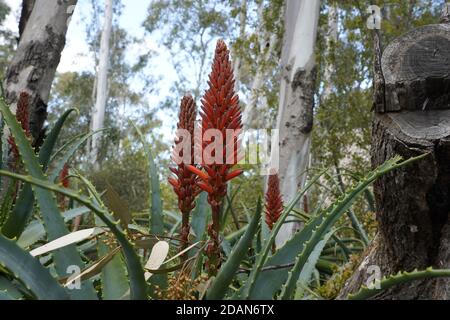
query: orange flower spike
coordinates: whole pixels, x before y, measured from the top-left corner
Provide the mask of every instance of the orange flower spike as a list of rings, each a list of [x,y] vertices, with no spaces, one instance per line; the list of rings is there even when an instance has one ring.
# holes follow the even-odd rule
[[[280,183],[278,175],[274,174],[269,176],[268,182],[268,186],[265,198],[266,201],[265,206],[265,221],[271,231],[275,223],[277,222],[281,215],[283,210],[283,202],[280,190]]]
[[[214,59],[208,83],[209,87],[201,100],[202,104],[201,113],[201,117],[202,121],[201,125],[203,137],[208,128],[218,130],[222,133],[222,141],[202,141],[203,150],[209,146],[217,143],[232,150],[237,150],[238,140],[230,142],[226,141],[226,133],[227,129],[238,130],[242,130],[241,111],[239,105],[239,99],[234,90],[234,77],[229,56],[229,51],[223,40],[219,40],[216,47]],[[212,224],[208,227],[208,232],[210,239],[206,249],[206,254],[208,257],[207,267],[210,275],[215,275],[220,265],[220,244],[219,240],[220,222],[220,206],[227,192],[227,182],[241,174],[240,170],[232,171],[233,166],[237,164],[236,156],[230,159],[226,159],[226,153],[224,149],[223,151],[219,151],[225,159],[221,159],[226,163],[216,163],[214,159],[203,159],[201,164],[202,172],[197,168],[191,166],[187,168],[203,180],[198,183],[199,187],[208,193],[208,201],[212,210]]]
[[[24,131],[26,136],[29,137],[31,136],[30,132],[29,115],[29,110],[30,96],[27,92],[22,92],[19,97],[19,99],[17,103],[16,116],[17,121],[21,124],[21,126]],[[13,161],[16,162],[19,158],[19,153],[18,148],[13,137],[10,135],[7,140],[10,147],[10,151],[13,156]]]
[[[30,136],[30,132],[29,113],[29,108],[30,96],[27,92],[22,92],[19,97],[18,104],[17,102],[16,118],[21,125],[23,129],[27,136]]]
[[[68,179],[69,173],[69,166],[66,164],[65,164],[60,174],[60,181],[62,184],[64,188],[69,188],[69,177]]]
[[[178,137],[175,138],[175,147],[187,143],[191,149],[191,156],[190,163],[184,163],[184,157],[175,169],[174,167],[169,168],[173,175],[167,179],[172,186],[178,198],[178,206],[182,214],[181,239],[181,251],[188,247],[190,229],[189,220],[190,213],[195,206],[195,199],[201,190],[199,186],[196,184],[198,179],[196,173],[203,173],[193,165],[194,161],[194,128],[197,115],[197,109],[194,100],[191,95],[186,95],[181,100],[178,127],[179,130],[186,130],[190,135],[188,142]],[[172,158],[176,159],[183,155],[176,155],[174,154]],[[203,177],[207,179],[207,175]]]

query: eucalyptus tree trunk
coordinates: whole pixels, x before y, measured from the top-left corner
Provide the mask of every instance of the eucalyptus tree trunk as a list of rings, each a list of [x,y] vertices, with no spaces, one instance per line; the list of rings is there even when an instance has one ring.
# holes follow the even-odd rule
[[[35,4],[35,0],[23,0],[22,3],[22,7],[20,19],[19,24],[19,39],[21,38],[24,31],[27,23],[32,11]]]
[[[243,122],[244,128],[254,127],[256,128],[260,125],[262,125],[260,115],[268,113],[263,111],[267,106],[267,101],[265,101],[262,91],[265,79],[268,75],[268,71],[266,66],[268,61],[276,55],[275,50],[279,40],[277,33],[272,30],[268,31],[264,23],[264,3],[262,0],[258,8],[258,20],[260,23],[258,30],[259,44],[259,51],[261,54],[257,61],[257,70],[252,82],[249,100],[243,112]],[[280,15],[280,20],[284,19],[284,11]],[[282,21],[278,21],[278,23],[282,23]]]
[[[326,36],[326,48],[325,52],[326,64],[324,75],[324,88],[322,93],[320,97],[320,103],[324,102],[329,98],[332,93],[333,87],[333,82],[332,77],[335,72],[335,64],[330,61],[333,51],[338,39],[338,10],[337,3],[333,2],[329,7],[328,18],[328,28]]]
[[[303,186],[306,178],[305,170],[308,166],[310,154],[310,135],[313,125],[314,88],[315,78],[315,56],[314,52],[320,9],[320,0],[288,0],[286,4],[285,25],[285,31],[281,62],[283,70],[281,85],[277,127],[279,131],[279,172],[282,192],[285,203],[293,199],[298,190]],[[276,240],[278,247],[291,237],[299,226],[293,223],[289,223],[282,226]]]
[[[102,129],[104,125],[105,112],[108,95],[108,75],[110,48],[110,41],[112,28],[113,8],[113,0],[105,0],[105,7],[104,20],[101,37],[100,50],[96,83],[96,100],[91,118],[91,127],[92,131],[96,131]],[[92,137],[91,146],[91,160],[94,165],[94,169],[99,169],[100,165],[99,155],[101,139],[101,132]]]
[[[20,21],[20,40],[16,52],[6,73],[5,86],[5,98],[15,113],[19,96],[23,92],[27,92],[30,96],[29,112],[30,116],[30,130],[34,140],[34,144],[39,144],[43,137],[43,126],[47,116],[47,105],[52,84],[66,39],[66,34],[71,16],[78,0],[59,1],[51,0],[24,0],[22,14]]]
[[[381,177],[374,185],[379,233],[367,251],[361,264],[347,283],[340,296],[344,297],[369,281],[374,279],[375,270],[381,278],[402,271],[430,268],[450,268],[450,122],[450,97],[449,93],[450,75],[450,40],[449,5],[447,4],[440,24],[430,25],[417,28],[394,40],[384,51],[381,61],[382,77],[376,77],[380,82],[375,88],[375,114],[373,122],[372,162],[374,167],[397,155],[407,158],[427,154],[425,158]],[[450,280],[446,279],[412,281],[381,293],[375,298],[382,299],[450,299]]]
[[[244,40],[246,34],[247,14],[247,0],[242,0],[240,7],[239,18],[239,39]],[[234,54],[233,65],[233,71],[235,79],[235,92],[238,93],[240,88],[241,74],[241,58],[238,54]]]

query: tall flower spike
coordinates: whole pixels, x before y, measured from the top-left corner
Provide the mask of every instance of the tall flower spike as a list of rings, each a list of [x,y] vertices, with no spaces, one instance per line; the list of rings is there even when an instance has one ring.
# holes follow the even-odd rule
[[[177,135],[175,142],[173,158],[179,158],[177,167],[170,167],[173,176],[168,179],[178,197],[178,206],[182,214],[181,241],[181,251],[187,248],[190,229],[189,220],[190,213],[195,206],[195,197],[199,194],[200,190],[197,184],[197,176],[186,168],[186,165],[194,164],[194,129],[197,111],[195,102],[191,95],[186,95],[181,100]],[[176,146],[190,148],[190,159],[183,159],[184,154],[175,154]],[[186,141],[179,136],[181,129],[190,136]],[[189,163],[185,163],[185,160],[188,160]]]
[[[68,188],[70,187],[69,176],[69,167],[67,163],[66,163],[61,171],[59,176],[59,180],[61,184],[64,188]],[[61,209],[63,210],[67,209],[68,205],[68,203],[67,199],[64,195],[60,194],[58,197],[59,204]],[[79,216],[75,218],[77,219],[74,219],[74,225],[75,225],[77,221],[81,221]]]
[[[283,210],[283,202],[280,190],[279,183],[280,185],[278,174],[274,174],[269,176],[268,182],[268,186],[265,198],[266,201],[265,206],[265,221],[271,231],[274,225],[280,217]]]
[[[19,97],[18,104],[17,102],[16,117],[17,121],[19,122],[27,137],[31,136],[30,132],[29,115],[29,104],[30,96],[27,92],[22,92]],[[19,158],[19,152],[13,136],[10,135],[7,141],[10,146],[10,150],[12,157],[13,167]]]
[[[210,240],[205,250],[208,257],[207,267],[210,275],[215,275],[220,265],[220,244],[219,240],[220,222],[220,205],[227,192],[227,182],[241,174],[241,170],[231,170],[238,161],[238,153],[239,137],[242,126],[239,98],[234,91],[234,78],[228,49],[223,40],[218,40],[215,51],[215,55],[208,83],[209,87],[202,100],[201,118],[202,122],[202,151],[213,149],[209,158],[202,155],[201,171],[193,166],[187,167],[199,177],[198,186],[204,191],[208,193],[208,201],[212,209],[212,223],[208,229]],[[222,133],[220,138],[214,134],[214,139],[205,139],[205,133],[213,134],[211,130]],[[227,139],[230,133],[233,133],[232,139]],[[217,158],[216,152],[220,153]],[[216,160],[221,157],[221,161]]]
[[[63,187],[65,188],[69,188],[69,167],[67,163],[66,163],[61,171],[60,176],[60,181]]]

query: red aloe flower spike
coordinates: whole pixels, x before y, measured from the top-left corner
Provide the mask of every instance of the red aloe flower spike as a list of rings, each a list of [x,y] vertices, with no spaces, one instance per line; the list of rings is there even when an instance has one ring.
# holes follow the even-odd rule
[[[68,179],[69,173],[69,166],[66,164],[65,164],[60,174],[60,181],[62,184],[64,188],[69,188],[69,177]]]
[[[17,121],[19,122],[27,137],[31,136],[30,132],[29,115],[29,104],[30,96],[27,92],[22,92],[19,97],[19,99],[17,103],[16,116]],[[19,158],[19,151],[14,139],[14,137],[10,135],[7,140],[10,147],[10,151],[12,155],[12,162],[15,164]]]
[[[186,95],[181,100],[178,126],[178,130],[184,130],[189,133],[190,137],[187,141],[178,137],[175,138],[175,147],[185,147],[187,142],[190,145],[186,146],[191,149],[191,156],[190,163],[183,163],[186,161],[179,161],[177,167],[178,168],[169,168],[174,175],[168,179],[178,197],[178,206],[182,214],[181,241],[181,251],[187,248],[190,229],[189,220],[190,213],[195,206],[195,199],[201,190],[197,183],[197,177],[191,170],[202,172],[190,164],[194,164],[194,129],[197,112],[196,106],[194,100],[191,95]],[[182,154],[178,154],[173,153],[173,159],[184,158]],[[189,169],[189,171],[187,167],[193,167]]]
[[[202,122],[202,138],[208,129],[215,129],[222,133],[222,141],[202,141],[202,149],[204,150],[209,146],[220,145],[229,148],[233,151],[238,149],[238,143],[239,139],[229,142],[226,141],[226,134],[227,130],[236,130],[237,137],[242,129],[241,114],[241,110],[239,106],[239,99],[234,90],[234,78],[229,55],[229,51],[223,40],[219,40],[216,47],[214,59],[211,72],[208,83],[209,87],[202,100],[201,116]],[[227,192],[227,182],[242,173],[242,171],[231,171],[233,166],[238,163],[236,157],[230,161],[226,157],[226,152],[221,152],[224,159],[221,164],[209,159],[202,158],[201,166],[203,171],[199,172],[200,170],[191,166],[187,168],[203,180],[197,183],[200,188],[208,193],[208,201],[212,209],[212,223],[208,229],[210,240],[206,249],[206,254],[208,257],[207,267],[210,275],[215,275],[220,265],[220,244],[219,240],[220,222],[220,205]]]
[[[283,202],[281,194],[279,185],[280,183],[278,175],[279,174],[269,175],[268,186],[265,198],[266,199],[265,208],[265,221],[271,231],[274,225],[280,217],[283,210]]]
[[[59,177],[59,181],[65,189],[70,187],[69,178],[69,167],[67,163],[66,163],[60,173]],[[69,201],[68,200],[65,196],[61,194],[62,195],[58,195],[58,200],[61,210],[65,210],[68,206]],[[76,218],[73,223],[74,226],[80,223],[81,222],[80,217],[76,217]]]

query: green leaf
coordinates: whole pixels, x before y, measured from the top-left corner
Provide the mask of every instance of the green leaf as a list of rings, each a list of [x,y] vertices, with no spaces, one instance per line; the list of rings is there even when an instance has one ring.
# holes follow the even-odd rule
[[[13,297],[12,297],[5,291],[0,291],[0,301],[3,301],[14,300]]]
[[[310,255],[307,262],[304,267],[301,271],[300,275],[297,281],[297,288],[295,300],[299,299],[303,296],[305,288],[307,288],[309,282],[314,271],[322,251],[324,247],[334,233],[335,231],[332,230],[318,243]]]
[[[133,124],[140,138],[143,145],[148,158],[149,164],[150,197],[151,201],[150,206],[151,208],[150,213],[150,233],[156,235],[162,235],[164,232],[163,214],[161,192],[159,179],[158,172],[156,165],[154,161],[154,157],[150,145],[146,141],[142,133],[138,127],[134,124]]]
[[[0,264],[9,270],[14,273],[15,277],[24,283],[27,287],[38,299],[45,300],[64,300],[69,298],[66,292],[42,265],[25,251],[19,247],[12,241],[0,235]]]
[[[264,267],[287,265],[293,263],[297,255],[303,248],[306,241],[311,238],[313,231],[318,225],[319,221],[316,220],[315,222],[307,223],[300,232],[298,232],[280,248],[277,249],[275,254],[267,259],[267,261],[264,265]],[[256,278],[253,290],[248,299],[257,300],[268,300],[274,298],[275,294],[286,281],[288,277],[289,268],[281,268],[279,269],[273,269],[261,272]]]
[[[128,280],[126,276],[126,267],[124,263],[120,254],[116,254],[112,260],[102,269],[101,277],[102,283],[102,289],[103,299],[108,300],[119,300],[126,294],[129,289],[129,285]],[[100,256],[106,255],[111,249],[99,240],[98,247],[98,252]]]
[[[197,199],[196,206],[193,211],[191,215],[191,227],[195,235],[195,242],[201,241],[206,230],[208,221],[208,210],[209,206],[207,204],[207,194],[204,192],[202,192]]]
[[[258,200],[257,207],[255,214],[245,233],[239,241],[233,248],[232,252],[227,258],[225,264],[221,267],[217,276],[214,280],[211,286],[207,292],[206,299],[209,300],[218,300],[223,299],[227,291],[228,287],[231,283],[239,267],[241,262],[247,255],[248,250],[250,247],[257,231],[260,220],[262,208],[261,200]]]
[[[247,299],[251,296],[253,292],[256,279],[260,273],[267,258],[270,252],[271,252],[272,246],[275,242],[275,238],[285,220],[303,196],[317,181],[327,170],[322,170],[319,174],[312,178],[308,183],[303,190],[301,190],[291,202],[284,210],[276,224],[274,226],[269,238],[266,242],[256,261],[256,265],[250,274],[248,279],[243,289],[239,294],[239,297],[243,299]]]
[[[96,225],[100,226],[105,225],[109,227],[114,226],[112,231],[123,248],[128,271],[130,277],[131,299],[137,299],[142,300],[146,299],[146,294],[147,286],[145,282],[145,276],[142,280],[141,276],[144,276],[144,271],[139,259],[124,233],[122,228],[120,228],[120,221],[114,221],[113,216],[105,209],[104,212],[96,212]],[[92,205],[102,209],[107,207],[102,201],[101,196],[89,180],[76,171],[75,174],[88,189],[92,201]],[[124,279],[120,280],[124,275],[118,274],[123,271],[119,268],[116,268],[114,276],[121,282],[114,289],[116,295],[120,290]],[[123,298],[129,294],[128,289],[126,293],[120,297]],[[113,276],[110,268],[109,278]],[[79,201],[81,200],[74,199],[74,200]]]
[[[28,225],[20,237],[17,242],[20,247],[24,249],[34,244],[45,237],[45,230],[44,226],[40,220],[32,220]],[[79,216],[87,213],[91,211],[85,207],[78,207],[80,208],[75,208],[67,211],[62,214],[65,222],[67,222],[78,216]]]
[[[27,227],[18,240],[17,243],[21,248],[25,249],[34,244],[45,237],[45,229],[43,224],[38,220],[33,220]]]
[[[12,217],[12,216],[11,212],[14,206],[14,203],[16,199],[16,193],[18,189],[19,186],[18,186],[16,181],[10,181],[6,180],[4,188],[6,188],[6,192],[4,194],[2,198],[2,202],[0,206],[0,228],[3,229],[4,227]],[[3,230],[2,233],[4,233]]]
[[[337,221],[351,206],[358,196],[364,192],[370,184],[386,173],[420,159],[424,158],[427,154],[401,162],[401,157],[395,157],[387,161],[382,165],[370,173],[369,173],[367,177],[358,183],[349,191],[338,198],[338,200],[329,207],[323,214],[316,217],[311,221],[320,221],[320,223],[315,229],[310,239],[306,242],[304,247],[297,257],[293,268],[289,273],[287,283],[283,286],[280,298],[286,300],[291,299],[295,291],[297,280],[301,272],[314,249]]]
[[[82,145],[90,138],[94,135],[107,129],[101,129],[94,132],[79,135],[75,137],[70,140],[63,146],[59,150],[55,152],[50,161],[52,165],[52,169],[49,173],[49,181],[54,182],[59,176],[64,167],[69,161],[69,160]]]
[[[0,276],[0,291],[5,292],[11,297],[15,300],[18,300],[23,298],[23,292],[24,288],[17,283],[14,283],[15,281],[8,280],[5,276]],[[18,284],[18,286],[14,285]]]
[[[390,276],[381,280],[373,282],[373,288],[363,287],[355,294],[350,294],[348,297],[349,300],[362,300],[369,299],[377,295],[383,291],[388,289],[394,286],[416,280],[420,280],[429,278],[446,277],[450,277],[450,269],[436,270],[431,269],[433,268],[429,268],[420,272],[416,270],[412,272],[401,272],[396,275]]]
[[[32,213],[34,202],[34,196],[30,185],[25,185],[19,194],[19,195],[13,210],[2,229],[2,233],[9,238],[18,238],[24,230],[26,225],[30,218]],[[42,171],[45,172],[47,168],[50,158],[62,128],[69,115],[77,109],[71,109],[66,111],[57,122],[45,140],[39,152],[39,164],[42,165]]]
[[[4,100],[0,100],[0,110],[15,140],[23,162],[26,169],[31,176],[45,181],[45,177],[38,159],[35,154],[24,132]],[[68,230],[61,215],[55,198],[49,191],[35,186],[33,190],[47,231],[49,242],[67,234]],[[82,269],[84,264],[75,246],[72,245],[61,249],[53,253],[53,257],[56,270],[60,277],[66,276],[68,268],[74,265],[78,266]],[[71,297],[78,299],[97,299],[96,294],[91,283],[88,282],[83,284],[80,290],[71,290]]]
[[[147,298],[146,291],[147,287],[144,278],[144,272],[140,260],[120,226],[118,222],[112,220],[112,218],[110,214],[104,207],[100,206],[89,198],[82,195],[75,191],[68,188],[63,188],[57,185],[44,180],[33,178],[35,177],[21,175],[6,171],[0,170],[0,175],[5,176],[29,183],[43,189],[64,195],[85,206],[95,213],[105,224],[115,236],[122,248],[127,265],[127,268],[130,280],[131,294],[131,299],[136,299],[143,300]]]

